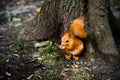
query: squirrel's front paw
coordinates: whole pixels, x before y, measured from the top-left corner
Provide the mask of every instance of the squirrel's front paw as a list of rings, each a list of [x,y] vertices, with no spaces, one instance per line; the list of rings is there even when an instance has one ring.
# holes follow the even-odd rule
[[[60,45],[59,48],[61,49],[65,49],[65,46]]]

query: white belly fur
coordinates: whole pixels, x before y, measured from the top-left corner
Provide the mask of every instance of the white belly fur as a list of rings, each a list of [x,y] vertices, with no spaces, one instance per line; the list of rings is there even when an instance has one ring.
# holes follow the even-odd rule
[[[78,50],[72,50],[74,51],[69,51],[72,55],[76,55],[78,52]]]

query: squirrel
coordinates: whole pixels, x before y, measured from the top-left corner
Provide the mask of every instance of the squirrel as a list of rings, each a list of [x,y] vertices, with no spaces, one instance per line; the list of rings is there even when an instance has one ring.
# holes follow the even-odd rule
[[[84,29],[84,17],[79,18],[75,19],[71,25],[69,32],[65,32],[61,39],[61,43],[60,47],[63,51],[64,49],[66,53],[66,57],[65,55],[66,59],[70,59],[72,56],[74,60],[78,60],[79,58],[79,56],[82,52],[84,48],[84,45],[82,40],[79,39],[85,39],[87,37],[87,33]]]

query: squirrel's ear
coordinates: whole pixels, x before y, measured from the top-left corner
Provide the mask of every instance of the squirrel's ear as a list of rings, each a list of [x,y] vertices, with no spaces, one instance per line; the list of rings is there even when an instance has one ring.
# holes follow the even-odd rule
[[[66,34],[68,32],[64,31],[63,34]]]
[[[62,36],[68,33],[69,32],[64,31],[61,36]]]
[[[65,31],[65,32],[62,33],[64,34],[69,33],[69,31]]]
[[[84,16],[83,16],[81,17],[79,18],[83,20],[84,20]]]
[[[86,17],[82,16],[78,18],[80,22],[84,23],[85,18]]]

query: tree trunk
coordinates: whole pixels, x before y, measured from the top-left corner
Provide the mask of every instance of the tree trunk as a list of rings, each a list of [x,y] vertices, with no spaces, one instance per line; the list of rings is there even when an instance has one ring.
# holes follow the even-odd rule
[[[116,47],[115,42],[113,38],[109,23],[108,16],[109,12],[108,14],[109,3],[108,0],[89,0],[88,2],[88,6],[89,22],[89,26],[90,24],[89,28],[90,34],[89,32],[90,40],[92,41],[94,49],[95,49],[95,53],[98,53],[96,54],[97,58],[96,61],[96,65],[99,65],[96,67],[96,71],[95,69],[92,71],[96,73],[97,70],[97,75],[95,77],[96,79],[100,79],[100,78],[97,77],[100,77],[100,73],[102,78],[101,79],[106,80],[108,79],[112,80],[116,80],[118,76],[119,75],[116,75],[117,77],[113,77],[114,73],[111,72],[115,70],[116,70],[117,73],[117,67],[116,69],[114,64],[113,64],[117,59],[119,63],[119,54]],[[107,72],[105,72],[104,68],[105,70],[106,68]],[[107,73],[110,73],[112,74],[108,74]],[[107,75],[107,77],[106,75],[105,77],[106,73]],[[118,73],[120,74],[119,71]],[[110,60],[110,64],[109,62]]]
[[[89,6],[88,13],[89,15],[90,27],[88,28],[92,29],[89,31],[93,31],[90,33],[92,34],[92,38],[94,42],[94,44],[97,50],[96,51],[101,54],[109,55],[109,58],[116,55],[117,57],[119,54],[116,47],[114,40],[112,36],[112,34],[109,23],[108,16],[108,9],[107,5],[108,7],[108,2],[105,0],[100,0],[102,1],[96,0],[89,0]]]
[[[98,79],[103,80],[108,80],[106,79],[114,80],[118,79],[120,74],[118,64],[117,66],[120,57],[118,52],[116,46],[110,27],[108,17],[108,9],[109,4],[108,0],[45,0],[44,4],[40,13],[36,17],[29,25],[31,27],[29,27],[30,29],[27,28],[28,31],[24,31],[27,33],[24,33],[25,36],[27,40],[36,40],[41,39],[39,40],[49,39],[53,40],[55,42],[59,43],[60,41],[60,39],[64,31],[68,31],[70,26],[70,24],[74,19],[84,15],[86,18],[85,22],[86,24],[85,28],[88,33],[88,37],[85,42],[86,46],[85,47],[85,53],[88,57],[89,61],[90,59],[92,63],[93,64],[93,73],[96,73],[95,78],[98,80]],[[93,58],[96,60],[92,61],[91,59]],[[115,71],[116,69],[115,76],[113,71]],[[94,68],[95,67],[96,65],[96,68]]]
[[[111,13],[110,16],[110,20],[111,24],[110,22],[112,28],[116,31],[115,32],[117,31],[117,33],[120,32],[120,22],[119,24],[120,20],[120,1],[118,0],[109,0],[110,2]]]
[[[35,40],[42,39],[40,40],[48,39],[52,39],[52,40],[60,42],[60,38],[62,34],[64,31],[68,31],[70,24],[73,20],[74,19],[81,16],[82,14],[83,16],[83,0],[74,0],[76,1],[70,0],[64,0],[66,1],[62,0],[59,1],[55,0],[51,0],[47,1],[47,0],[45,1],[40,14],[38,14],[32,22],[29,23],[31,24],[27,24],[27,26],[31,26],[24,29],[23,28],[24,36],[25,36],[27,40]],[[47,36],[46,34],[47,31]],[[29,29],[30,27],[30,31]],[[22,33],[22,30],[21,31]]]

